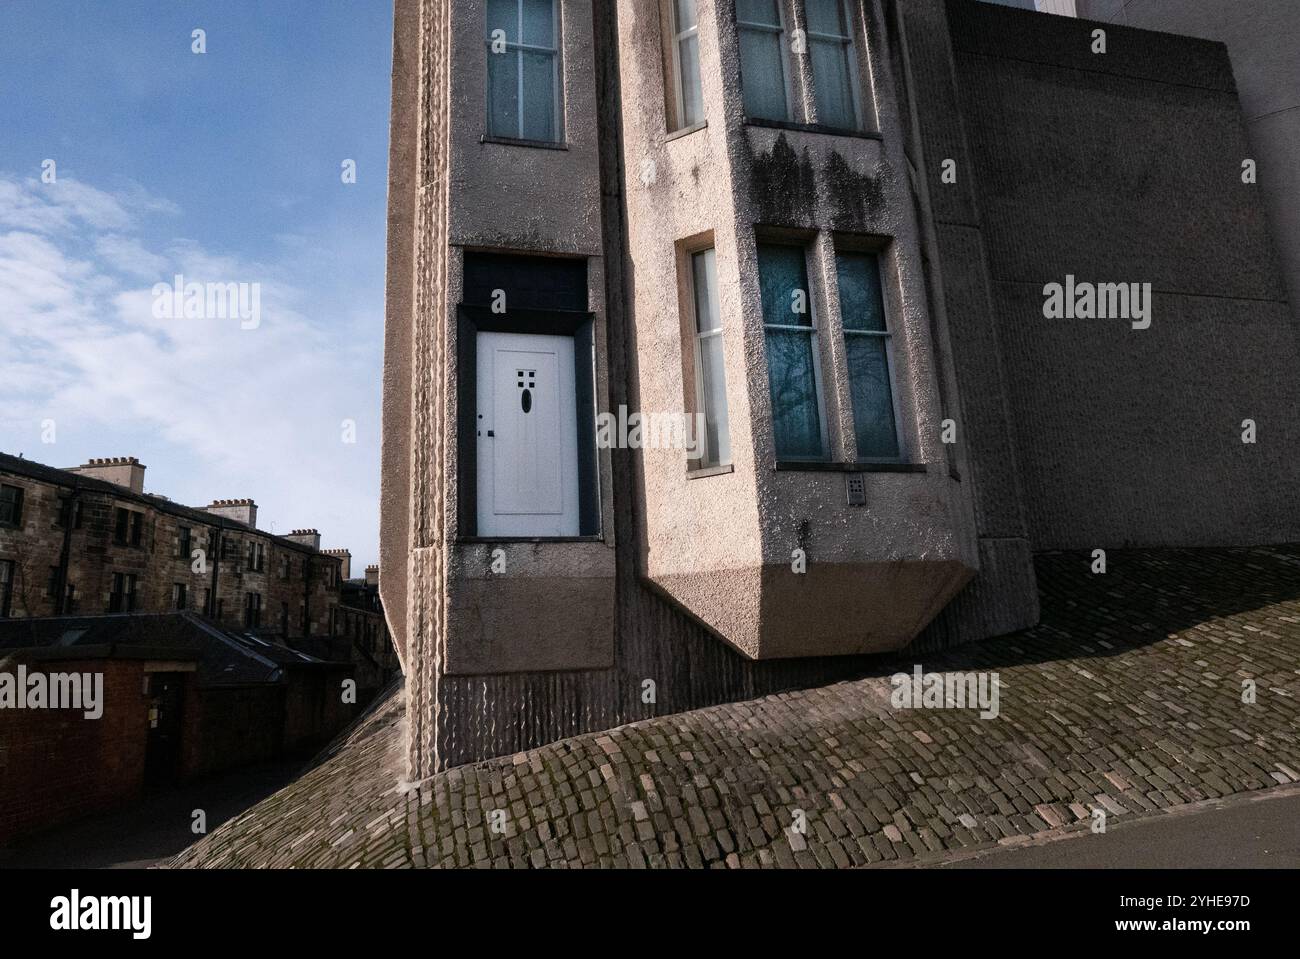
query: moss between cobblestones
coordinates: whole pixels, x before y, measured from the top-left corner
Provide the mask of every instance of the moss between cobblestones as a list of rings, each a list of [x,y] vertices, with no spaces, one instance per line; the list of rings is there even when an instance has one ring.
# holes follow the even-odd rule
[[[941,655],[920,657],[926,671],[994,671],[1002,677],[1001,716],[986,722],[963,710],[889,710],[890,674],[913,668],[906,657],[881,662],[878,672],[859,680],[659,718],[442,773],[409,794],[400,792],[404,699],[395,688],[298,780],[209,835],[175,859],[173,866],[459,867],[842,867],[894,862],[983,846],[1056,828],[1087,828],[1096,808],[1113,817],[1145,817],[1179,805],[1300,781],[1300,548],[1253,549],[1113,552],[1106,575],[1093,576],[1087,555],[1055,554],[1037,558],[1044,618],[1034,629]],[[1242,703],[1243,680],[1257,683],[1256,703]],[[806,834],[791,829],[800,809],[807,820]]]

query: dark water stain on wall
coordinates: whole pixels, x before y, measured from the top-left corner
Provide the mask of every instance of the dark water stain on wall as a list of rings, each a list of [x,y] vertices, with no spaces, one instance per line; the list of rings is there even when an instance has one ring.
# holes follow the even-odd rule
[[[782,132],[770,153],[752,153],[751,158],[751,199],[760,222],[775,223],[802,223],[816,207],[816,172],[809,152],[806,148],[801,156],[795,152]]]
[[[872,174],[857,173],[839,153],[832,152],[827,159],[824,174],[831,224],[837,231],[870,232],[873,226],[879,223],[886,211],[885,196],[887,187],[892,180],[892,168],[883,163],[877,166]]]

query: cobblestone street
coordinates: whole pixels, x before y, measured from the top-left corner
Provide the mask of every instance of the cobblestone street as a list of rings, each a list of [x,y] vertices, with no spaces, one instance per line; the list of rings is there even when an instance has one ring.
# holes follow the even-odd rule
[[[402,694],[398,689],[320,765],[176,857],[178,866],[423,867],[427,866],[840,867],[890,863],[989,846],[1061,828],[1088,829],[1097,809],[1111,822],[1159,814],[1172,807],[1300,781],[1300,547],[1250,549],[1112,551],[1106,575],[1092,575],[1087,554],[1050,554],[1037,559],[1043,620],[1036,628],[964,649],[919,658],[926,672],[991,671],[1001,676],[1000,715],[983,721],[976,710],[890,708],[891,673],[912,671],[916,657],[890,657],[870,677],[649,720],[440,774],[415,789],[402,789]],[[1246,680],[1254,681],[1254,703],[1242,702]]]

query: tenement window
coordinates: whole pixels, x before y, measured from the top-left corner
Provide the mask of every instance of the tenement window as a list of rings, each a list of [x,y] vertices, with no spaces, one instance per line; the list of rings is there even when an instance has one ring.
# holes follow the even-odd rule
[[[251,592],[246,594],[245,618],[244,622],[245,628],[252,629],[257,629],[260,625],[260,618],[262,606],[262,597],[260,593]]]
[[[189,560],[191,551],[192,533],[190,527],[179,527],[178,532],[178,558]]]
[[[21,525],[23,498],[23,488],[9,485],[0,485],[0,526],[17,527]]]
[[[131,612],[135,610],[136,604],[137,574],[114,573],[112,579],[112,590],[110,594],[109,613]]]
[[[699,468],[714,467],[730,464],[731,458],[722,329],[719,313],[715,249],[708,249],[691,254],[691,292],[694,332],[693,340],[694,412],[703,416],[704,435],[695,438],[701,446],[701,455],[695,465]]]
[[[809,288],[806,252],[803,247],[760,243],[757,249],[776,455],[779,460],[821,460],[827,458],[820,399],[817,335]]]
[[[552,143],[562,141],[562,92],[559,35],[558,0],[487,0],[488,132],[490,136]]]
[[[12,600],[14,586],[15,564],[13,560],[0,560],[0,619],[8,618],[11,612]]]
[[[142,543],[143,523],[143,513],[122,508],[116,508],[115,513],[115,529],[114,540],[117,545],[127,545],[138,548]]]
[[[172,605],[173,609],[180,611],[187,609],[187,586],[183,583],[174,583],[172,589]]]
[[[901,453],[896,424],[892,378],[891,342],[885,307],[878,258],[873,254],[841,252],[836,257],[840,306],[853,408],[858,458],[862,460],[897,460]]]
[[[56,525],[60,528],[82,528],[81,503],[72,494],[59,497],[59,513]]]

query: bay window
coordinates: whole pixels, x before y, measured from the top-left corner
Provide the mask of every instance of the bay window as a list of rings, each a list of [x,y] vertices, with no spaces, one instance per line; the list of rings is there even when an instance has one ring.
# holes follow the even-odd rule
[[[821,413],[816,331],[809,288],[806,254],[803,247],[760,243],[757,250],[776,456],[778,460],[822,460],[826,458],[826,446]]]
[[[846,0],[803,0],[807,24],[807,50],[817,115],[816,120],[819,124],[846,129],[858,128],[856,54],[851,20]]]
[[[789,46],[782,0],[737,0],[737,23],[739,34],[744,107],[747,117],[782,121],[790,120],[788,80],[789,75],[787,53]]]
[[[898,460],[901,454],[896,422],[891,367],[891,345],[877,256],[868,253],[842,252],[836,255],[839,296],[858,456],[859,460]]]
[[[809,124],[841,131],[862,130],[857,38],[860,28],[853,12],[861,7],[857,0],[736,0],[736,18],[740,51],[742,92],[746,118],[753,120]]]

